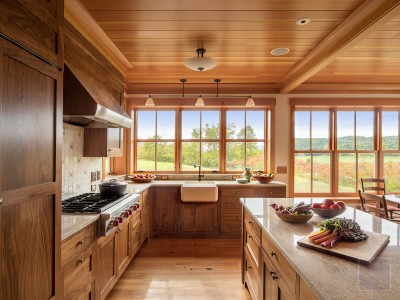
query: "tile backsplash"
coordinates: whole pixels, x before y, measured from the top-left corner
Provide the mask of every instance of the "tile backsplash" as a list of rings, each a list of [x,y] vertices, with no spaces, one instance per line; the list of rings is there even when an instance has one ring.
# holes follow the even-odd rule
[[[62,161],[62,193],[71,195],[83,193],[91,191],[91,185],[99,182],[91,182],[91,172],[102,171],[102,158],[94,157],[83,157],[83,147],[84,129],[80,127],[75,126],[64,123],[63,126],[63,138]]]

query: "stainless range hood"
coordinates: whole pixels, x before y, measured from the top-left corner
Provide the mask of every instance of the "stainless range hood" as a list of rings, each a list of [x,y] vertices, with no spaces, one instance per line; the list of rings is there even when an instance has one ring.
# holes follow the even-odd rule
[[[65,64],[64,73],[63,106],[63,115],[64,122],[78,126],[92,128],[103,128],[116,127],[131,128],[132,122],[127,113],[122,109],[117,100],[100,82],[84,73],[77,68],[69,67]]]

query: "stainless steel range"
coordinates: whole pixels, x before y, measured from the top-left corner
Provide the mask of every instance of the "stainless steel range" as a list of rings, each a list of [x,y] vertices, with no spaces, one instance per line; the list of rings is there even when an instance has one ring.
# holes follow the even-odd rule
[[[87,214],[100,214],[100,234],[104,236],[108,234],[113,228],[118,226],[122,222],[140,208],[139,204],[140,194],[125,193],[122,197],[117,197],[106,199],[102,199],[99,193],[86,193],[80,195],[65,199],[62,202],[62,213]]]

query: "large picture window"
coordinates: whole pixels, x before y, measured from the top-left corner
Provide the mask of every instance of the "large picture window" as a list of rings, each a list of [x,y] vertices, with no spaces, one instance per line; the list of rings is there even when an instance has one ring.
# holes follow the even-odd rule
[[[397,179],[400,175],[400,112],[392,110],[357,108],[353,109],[331,108],[324,110],[320,108],[310,109],[297,108],[294,112],[293,166],[294,170],[293,183],[293,190],[294,196],[328,195],[333,196],[357,196],[357,192],[361,187],[360,179],[371,177],[385,178],[387,193],[400,193],[400,183]]]
[[[268,115],[268,109],[244,109],[190,109],[156,110],[139,109],[132,111],[136,121],[132,136],[132,171],[167,172],[197,172],[193,165],[200,165],[205,172],[232,173],[240,173],[247,167],[256,170],[267,170],[268,166],[266,158],[269,145],[267,133]],[[179,124],[177,130],[175,124]]]

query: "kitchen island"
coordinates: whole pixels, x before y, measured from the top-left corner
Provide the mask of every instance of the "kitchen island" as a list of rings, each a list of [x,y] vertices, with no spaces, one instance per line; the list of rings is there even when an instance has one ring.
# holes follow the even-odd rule
[[[363,230],[390,235],[390,242],[369,266],[315,251],[297,245],[297,241],[308,235],[317,229],[317,225],[325,219],[315,215],[307,223],[295,224],[282,221],[276,215],[270,204],[277,203],[288,205],[302,201],[306,203],[321,202],[323,199],[297,198],[242,198],[244,226],[243,247],[243,281],[249,289],[253,299],[274,299],[278,296],[291,299],[399,299],[400,291],[400,266],[399,225],[349,207],[340,217],[350,218],[356,220]]]

